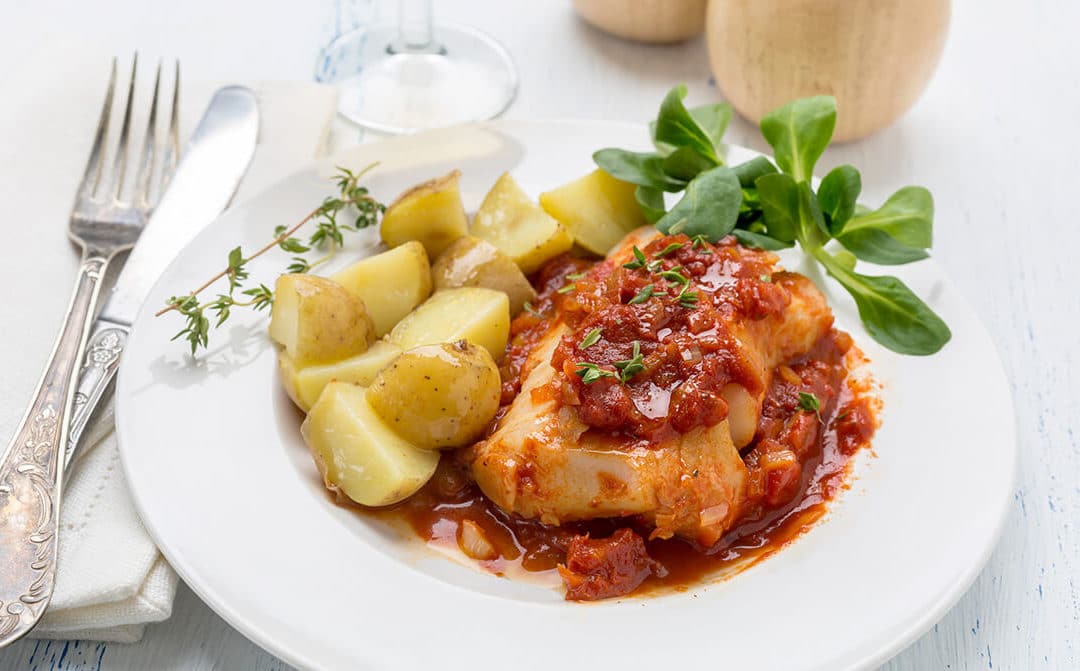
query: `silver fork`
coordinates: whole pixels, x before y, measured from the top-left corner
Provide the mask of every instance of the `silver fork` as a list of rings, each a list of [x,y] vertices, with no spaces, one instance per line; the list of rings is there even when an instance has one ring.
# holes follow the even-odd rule
[[[70,217],[69,236],[83,251],[76,284],[60,334],[28,410],[4,452],[0,467],[0,648],[19,638],[35,626],[51,599],[55,578],[60,496],[63,477],[62,457],[67,440],[76,380],[90,326],[94,318],[101,282],[113,257],[131,248],[139,237],[151,210],[151,184],[156,151],[156,126],[161,69],[157,69],[146,134],[135,179],[135,193],[130,201],[121,200],[125,176],[138,57],[133,63],[115,157],[109,170],[105,170],[105,146],[118,69],[113,61],[108,88],[88,162]],[[178,152],[176,109],[179,77],[176,78],[169,144],[173,158]],[[162,191],[176,161],[169,158],[163,171]]]

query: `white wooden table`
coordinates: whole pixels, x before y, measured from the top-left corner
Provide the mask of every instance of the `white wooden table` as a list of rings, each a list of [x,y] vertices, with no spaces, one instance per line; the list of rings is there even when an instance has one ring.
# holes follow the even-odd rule
[[[1080,668],[1080,440],[1074,428],[1080,412],[1080,295],[1072,271],[1080,244],[1080,216],[1074,199],[1080,191],[1080,4],[1072,0],[958,0],[944,60],[926,95],[903,120],[873,138],[829,150],[821,169],[849,162],[861,167],[866,200],[879,201],[900,186],[917,182],[933,190],[937,204],[935,253],[990,329],[1010,377],[1015,398],[1021,455],[1014,504],[1000,545],[971,590],[940,623],[884,667],[890,670]],[[291,2],[197,0],[169,3],[117,0],[21,3],[5,0],[0,15],[0,198],[3,208],[1,277],[6,289],[0,357],[0,436],[8,436],[15,427],[57,327],[76,267],[63,227],[98,104],[101,82],[72,81],[65,73],[78,61],[97,60],[104,72],[108,58],[139,49],[145,57],[180,57],[188,80],[309,79],[319,49],[343,22],[364,13],[366,0]],[[522,90],[508,115],[519,117],[580,117],[641,121],[651,118],[664,91],[676,81],[689,82],[695,102],[719,97],[711,83],[702,40],[678,47],[646,47],[619,42],[581,24],[562,0],[439,0],[437,13],[493,33],[509,47],[520,67]],[[182,587],[171,620],[150,628],[142,642],[133,645],[23,641],[0,654],[0,669],[278,669],[286,666],[228,626]],[[50,110],[50,93],[60,87],[84,88],[90,110]],[[32,202],[21,193],[20,184],[59,177],[54,202]],[[62,155],[42,156],[34,148],[42,134],[61,134],[72,149]],[[729,140],[763,148],[754,127],[739,120],[729,132]]]

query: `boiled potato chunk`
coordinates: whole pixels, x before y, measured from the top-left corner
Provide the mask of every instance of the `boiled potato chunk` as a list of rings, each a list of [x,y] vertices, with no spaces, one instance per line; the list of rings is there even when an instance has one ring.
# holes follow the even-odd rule
[[[362,299],[373,322],[376,336],[381,337],[387,333],[406,315],[430,295],[432,288],[431,272],[428,255],[423,245],[416,241],[409,241],[388,251],[361,260],[334,274],[331,278]]]
[[[304,412],[308,412],[318,399],[325,386],[334,380],[367,386],[373,382],[380,371],[396,359],[403,352],[399,347],[383,340],[379,340],[372,344],[367,351],[349,358],[329,363],[304,366],[297,366],[287,352],[283,350],[278,354],[279,373],[286,392],[292,401]]]
[[[405,350],[425,345],[452,342],[463,339],[473,344],[483,347],[497,360],[503,356],[509,335],[509,301],[506,294],[491,289],[476,287],[439,290],[401,321],[390,333],[388,340]]]
[[[512,258],[524,273],[531,273],[537,270],[548,260],[570,249],[573,240],[566,228],[530,199],[509,174],[504,173],[485,197],[473,220],[471,231],[473,235],[489,242]]]
[[[366,398],[373,409],[399,435],[419,448],[444,449],[467,445],[480,438],[498,410],[501,391],[501,380],[498,367],[487,350],[462,340],[454,343],[422,346],[405,352],[380,372],[366,392]]]
[[[435,258],[451,243],[468,232],[468,223],[459,188],[460,171],[454,170],[446,175],[418,185],[407,191],[388,207],[383,216],[380,230],[383,241],[390,247],[395,247],[412,240],[419,241],[425,248],[430,258]]]
[[[524,304],[536,298],[536,293],[518,266],[505,254],[491,244],[478,238],[466,236],[453,243],[437,260],[431,270],[433,282],[436,289],[479,286],[500,291],[508,295],[511,317],[520,312]]]
[[[327,488],[331,491],[366,506],[385,506],[404,500],[422,487],[434,473],[439,461],[439,453],[418,448],[397,435],[374,411],[366,401],[364,387],[342,382],[331,382],[324,390],[302,425],[301,432]]]
[[[285,348],[291,358],[299,365],[338,360],[364,352],[374,338],[374,327],[362,300],[331,279],[303,274],[288,274],[278,277],[269,330],[270,337]]]
[[[605,256],[625,234],[634,229],[647,224],[635,199],[635,186],[612,177],[602,170],[598,169],[586,176],[540,195],[540,203],[545,211],[566,226],[577,243],[591,252]]]

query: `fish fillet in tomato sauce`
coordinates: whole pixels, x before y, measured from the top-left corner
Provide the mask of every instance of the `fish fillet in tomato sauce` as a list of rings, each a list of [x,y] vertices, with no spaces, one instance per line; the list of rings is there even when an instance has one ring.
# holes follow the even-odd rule
[[[821,294],[806,277],[780,270],[772,253],[740,247],[730,238],[715,244],[652,232],[635,234],[598,265],[567,256],[551,261],[534,279],[540,300],[514,320],[504,370],[503,406],[489,436],[475,445],[445,456],[434,479],[419,493],[387,514],[404,518],[419,535],[433,543],[460,545],[465,531],[484,540],[478,562],[494,573],[559,571],[569,599],[592,600],[615,597],[659,586],[686,587],[724,566],[744,566],[775,551],[811,525],[843,484],[850,457],[871,439],[875,425],[875,399],[848,376],[857,354],[848,336],[832,327],[832,315]]]

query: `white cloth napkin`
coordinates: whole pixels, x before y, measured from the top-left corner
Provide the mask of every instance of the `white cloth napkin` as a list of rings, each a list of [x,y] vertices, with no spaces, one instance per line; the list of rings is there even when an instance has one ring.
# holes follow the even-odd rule
[[[123,642],[139,641],[147,624],[169,618],[179,580],[143,528],[128,492],[113,431],[111,406],[103,414],[100,422],[87,431],[83,455],[75,463],[63,495],[57,581],[50,607],[31,635],[36,638],[82,639]],[[336,106],[336,92],[332,88],[310,83],[264,83],[254,87],[258,96],[261,119],[259,141],[255,155],[234,202],[241,202],[282,178],[324,151]],[[217,86],[184,83],[183,97],[189,132]]]

